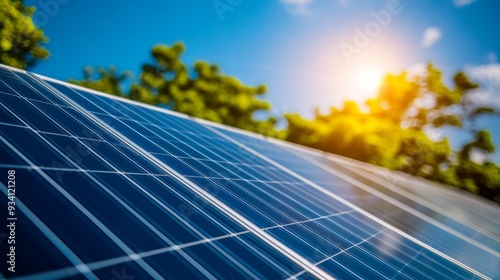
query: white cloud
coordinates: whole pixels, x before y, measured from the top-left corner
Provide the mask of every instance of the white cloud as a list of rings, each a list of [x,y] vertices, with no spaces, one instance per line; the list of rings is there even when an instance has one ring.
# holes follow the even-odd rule
[[[310,5],[314,0],[280,0],[281,3],[285,4],[286,8],[291,14],[296,15],[306,16],[311,14],[312,13],[309,7]]]
[[[500,108],[500,64],[496,62],[494,63],[486,64],[482,65],[472,66],[465,67],[464,71],[465,71],[472,81],[477,82],[481,85],[475,96],[476,100],[481,104],[487,106],[492,106],[496,108]]]
[[[463,70],[472,82],[480,83],[480,88],[474,91],[473,95],[471,96],[479,105],[484,106],[492,107],[500,109],[500,62],[496,62],[496,56],[493,58],[490,52],[488,55],[492,62],[485,64],[470,66],[466,66]],[[406,70],[408,77],[423,76],[427,73],[427,63],[418,63],[409,67],[407,71]],[[428,107],[433,105],[433,99],[428,96],[424,96],[417,101],[419,106]]]
[[[500,87],[500,63],[491,63],[489,64],[466,67],[465,71],[470,76],[472,80],[476,80],[489,86]]]
[[[474,98],[475,101],[482,106],[491,107],[495,108],[499,110],[500,110],[500,88],[488,88],[486,89],[480,89],[475,93]]]
[[[349,4],[350,0],[338,0],[339,5],[341,6],[345,6]]]
[[[488,159],[485,153],[481,151],[473,149],[472,150],[470,153],[470,159],[474,162],[479,163],[477,164],[482,164]]]
[[[453,4],[458,7],[466,6],[476,1],[477,0],[453,0]]]
[[[434,141],[441,141],[445,136],[446,138],[446,133],[442,129],[438,129],[431,127],[426,127],[425,126],[424,131],[429,138]]]
[[[406,72],[407,72],[408,77],[413,77],[418,76],[423,77],[427,72],[427,63],[425,63],[421,62],[423,63],[418,63],[411,66],[410,66]]]
[[[310,5],[316,0],[279,0],[280,2],[284,4],[287,11],[293,15],[306,16],[312,15],[312,11],[310,9]],[[351,0],[336,0],[340,7],[341,6],[346,6],[350,4]]]
[[[423,35],[422,46],[425,48],[427,48],[431,46],[441,39],[441,30],[435,27],[430,27],[425,30]]]

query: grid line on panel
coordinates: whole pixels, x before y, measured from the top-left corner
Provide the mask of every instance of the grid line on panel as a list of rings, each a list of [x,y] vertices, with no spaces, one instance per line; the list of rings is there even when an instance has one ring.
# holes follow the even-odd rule
[[[309,210],[308,211],[318,215],[319,216],[323,216],[319,213],[318,213],[314,210],[309,208],[309,207],[298,201],[294,198],[283,192],[279,189],[274,189],[274,191],[285,197],[298,205],[299,205],[305,209]],[[273,194],[265,191],[251,182],[247,181],[247,182],[255,188],[258,189],[269,196],[273,197]],[[297,211],[290,207],[287,208],[289,208],[293,211],[304,216],[306,215],[301,213],[302,212]],[[247,192],[250,196],[254,197],[258,197],[254,194],[250,194],[252,193]],[[242,188],[243,191],[246,191],[245,188]],[[280,201],[276,199],[279,204],[281,202]],[[271,206],[271,208],[275,208],[277,207]],[[300,188],[298,188],[297,191],[300,191]],[[267,185],[268,184],[264,183],[263,184],[267,186]],[[290,217],[291,220],[295,220],[294,219]],[[224,185],[220,187],[224,188]],[[278,208],[277,211],[281,211]],[[318,203],[320,203],[319,200]]]
[[[292,232],[289,233],[293,236],[296,236],[298,240],[303,240],[304,243],[314,248],[308,241],[304,240],[298,236],[297,236]],[[378,257],[373,255],[369,252],[367,252],[363,249],[361,249],[361,250],[366,252],[367,254],[376,259],[378,259]],[[348,211],[350,212],[355,212],[354,208],[353,210]],[[317,237],[323,239],[323,237],[319,236]],[[357,226],[352,224],[350,224],[355,227]],[[342,238],[344,237],[340,236],[338,237],[344,239]],[[309,231],[306,227],[305,230]],[[325,240],[325,242],[328,242],[328,240]],[[335,245],[331,244],[329,245],[333,246]],[[385,261],[381,260],[379,261],[383,262]],[[310,232],[314,234],[312,231]],[[328,230],[327,228],[324,229]],[[356,233],[355,236],[357,236]],[[310,219],[313,220],[315,219]],[[348,241],[347,239],[346,241]]]
[[[482,242],[480,242],[481,241],[477,239],[480,234],[480,233],[473,231],[473,229],[469,229],[468,233],[476,234],[476,236],[470,236],[474,238],[482,244],[484,245],[482,246],[486,246],[486,243]],[[335,169],[335,170],[337,173],[342,171],[343,166],[331,166],[333,167],[327,166],[330,168]],[[311,180],[324,187],[329,187],[328,184],[323,184],[323,182],[318,182],[318,180],[312,179]],[[492,249],[498,247],[495,247],[494,243],[491,243],[491,241],[492,240],[486,240],[482,239],[486,242],[490,242],[489,244],[493,244],[491,246]],[[295,168],[294,171],[298,172],[303,175],[303,174],[302,170],[305,170],[303,169],[299,169]],[[352,178],[354,178],[354,176],[352,176],[357,174],[347,173],[349,174],[343,174],[349,176]],[[472,247],[477,247],[473,245],[468,243],[464,243]],[[466,231],[461,234],[468,236]],[[283,150],[284,154],[288,152],[288,148],[287,150]],[[484,253],[489,256],[487,257],[490,258],[490,254],[486,252]],[[318,159],[315,157],[314,159],[318,161],[320,161],[320,159]],[[364,183],[368,186],[372,186],[370,184],[366,183]],[[433,217],[428,213],[427,213],[425,214],[431,217]],[[433,243],[429,243],[428,240],[423,240],[428,242],[425,243],[431,244]],[[308,166],[306,167],[300,167],[303,168],[312,168]],[[483,250],[479,248],[477,249],[482,252]],[[306,175],[304,175],[305,177],[309,178],[311,178]],[[276,158],[273,153],[273,159]],[[344,198],[347,198],[343,195],[340,195]],[[299,151],[301,150],[297,150],[297,153],[301,152]],[[304,157],[307,157],[309,155],[304,155]],[[369,196],[374,198],[377,196]],[[316,166],[312,166],[313,170],[315,167]],[[432,236],[430,236],[430,237],[432,241]],[[480,238],[485,238],[484,236]],[[339,168],[338,170],[335,168]],[[464,229],[468,229],[466,228],[464,227]],[[283,144],[281,147],[284,146]],[[366,193],[369,194],[369,192]],[[281,146],[277,147],[278,148]],[[295,152],[290,152],[293,153]],[[303,161],[306,162],[308,161]],[[352,185],[355,186],[357,185]],[[446,252],[448,251],[443,251]]]
[[[32,170],[36,169],[50,171],[73,172],[91,173],[100,174],[98,173],[107,174],[117,174],[132,175],[155,176],[164,176],[164,174],[150,174],[130,172],[107,170],[94,170],[82,168],[71,168],[57,167],[39,166],[35,165],[35,166],[22,165],[10,164],[0,164],[0,168],[19,168],[23,169]]]
[[[112,135],[120,139],[135,151],[149,160],[191,189],[195,193],[240,224],[249,230],[268,244],[292,260],[312,274],[319,278],[328,279],[333,278],[320,269],[316,268],[307,260],[270,235],[261,230],[255,225],[208,192],[193,182],[177,172],[127,138],[122,134],[107,124],[90,112],[84,109],[68,97],[65,96],[35,76],[36,80],[38,81],[68,103],[71,104],[84,115],[98,124]]]
[[[268,204],[272,208],[279,212],[281,212],[281,210],[272,205],[271,205],[266,201],[257,195],[250,192],[247,188],[238,186],[236,183],[235,186],[236,187],[247,193],[250,197],[254,197],[256,199],[263,202],[264,204]],[[248,183],[257,190],[271,197],[273,196],[272,194],[258,186],[249,180],[242,179],[234,180],[236,179],[231,179],[231,181],[237,181],[239,180],[244,181]],[[279,193],[287,198],[307,209],[310,211],[315,212],[315,211],[310,209],[293,198],[279,190],[280,189],[274,189],[274,191]],[[228,189],[221,183],[216,183],[218,182],[214,183],[219,186],[220,186],[220,189]],[[304,215],[292,208],[288,210],[290,210],[300,215]],[[269,186],[266,182],[262,182],[263,185],[268,186]],[[278,203],[282,203],[280,201],[276,199],[277,204]],[[285,205],[282,205],[286,208],[289,207]],[[187,177],[192,178],[192,175]],[[286,216],[288,215],[284,213],[285,217]],[[239,197],[235,198],[239,200]]]
[[[492,211],[498,212],[497,205],[487,200],[482,199],[479,197],[468,195],[464,196],[462,191],[454,188],[445,188],[437,183],[417,177],[412,176],[404,173],[388,170],[382,167],[370,165],[366,163],[354,161],[354,160],[340,156],[331,154],[323,153],[313,149],[305,147],[300,147],[297,145],[292,143],[288,143],[274,139],[270,139],[268,140],[278,145],[286,147],[287,151],[291,149],[295,151],[301,151],[317,157],[323,157],[336,163],[354,167],[358,169],[366,170],[371,173],[380,173],[389,174],[393,177],[397,177],[397,179],[414,184],[418,184],[420,188],[432,189],[434,195],[441,193],[443,194],[442,198],[446,198],[450,196],[460,200],[460,205],[467,204],[475,209],[470,209],[470,212],[479,213],[476,217],[481,220],[491,216],[496,217],[496,215],[492,215]],[[493,224],[499,225],[496,220],[488,220]],[[492,210],[489,212],[483,212],[488,210],[486,209]],[[434,205],[435,207],[439,207],[438,205]]]
[[[37,134],[37,136],[48,144],[54,150],[59,152],[64,158],[68,160],[68,162],[72,162],[74,166],[80,167],[76,164],[63,153],[58,150],[54,145],[41,136],[41,134],[55,135],[74,138],[79,144],[86,148],[98,158],[110,166],[116,171],[120,171],[118,169],[114,168],[112,164],[111,164],[105,159],[100,155],[88,147],[89,146],[81,141],[81,140],[86,138],[78,137],[73,135],[65,128],[51,118],[47,115],[31,101],[29,101],[18,93],[20,98],[26,100],[29,105],[30,105],[39,111],[44,115],[53,123],[61,128],[61,130],[68,134],[63,134],[48,132],[42,132],[25,123],[19,116],[12,112],[11,113],[22,122],[32,131]],[[128,159],[135,164],[140,168],[147,172],[148,171],[126,155],[122,153],[123,156]],[[77,168],[81,171],[83,171],[83,168]],[[118,149],[117,152],[121,153]]]
[[[18,197],[16,200],[16,207],[42,232],[65,257],[73,263],[75,270],[79,273],[83,274],[89,279],[99,279],[92,272],[90,268],[85,264],[82,261],[63,241],[59,239],[57,235],[52,232],[52,230],[39,219]],[[3,193],[7,196],[7,189],[5,185],[0,182],[0,188]],[[0,135],[0,140],[5,143],[4,139]]]
[[[33,166],[18,164],[0,164],[0,168],[17,168],[31,170],[37,169],[51,171],[74,172],[90,173],[101,174],[111,174],[128,175],[135,176],[133,175],[148,176],[171,176],[164,173],[142,173],[125,171],[115,170],[102,170],[81,168],[59,167],[43,166],[37,165]],[[198,176],[190,175],[189,178],[196,179],[207,179],[214,180],[227,179],[231,179],[231,181],[238,182],[240,181],[250,183],[261,183],[265,184],[274,183],[278,183],[275,181],[267,181],[255,179],[234,178],[206,176],[202,175]],[[278,182],[285,186],[295,186],[299,187],[303,185],[303,183],[297,182]],[[294,199],[287,195],[286,194],[287,198]]]
[[[331,260],[335,257],[343,253],[347,252],[351,249],[356,247],[365,242],[377,236],[382,233],[388,229],[382,229],[382,230],[358,242],[332,255],[331,255],[324,259],[315,263],[315,265],[319,265],[329,260]],[[307,271],[302,271],[294,275],[287,279],[294,279],[299,276],[305,273]],[[353,275],[361,279],[363,279],[356,274],[356,273],[351,271],[346,267],[344,267],[345,269],[350,271]],[[380,273],[378,271],[374,270],[376,273]],[[379,274],[383,277],[386,277],[381,274]],[[343,266],[342,264],[338,263],[339,265]]]
[[[237,232],[215,237],[195,241],[181,244],[178,244],[166,247],[138,253],[131,255],[126,255],[109,259],[84,264],[88,269],[88,271],[92,271],[135,260],[139,258],[143,259],[152,256],[174,251],[181,251],[187,248],[228,238],[232,238],[251,233],[247,230],[245,231]],[[62,275],[69,276],[79,273],[76,266],[74,267],[69,267],[27,276],[24,277],[14,278],[19,280],[24,279],[55,278]],[[351,213],[355,210],[350,210],[308,220],[299,221],[288,224],[278,225],[261,229],[265,231],[277,228],[283,228],[292,225],[311,222],[323,219],[326,219],[337,216],[346,215]],[[302,271],[302,274],[306,271]]]
[[[460,216],[427,201],[401,188],[397,187],[393,188],[387,187],[394,191],[396,191],[400,194],[430,209],[440,214],[458,222],[469,228],[473,229],[478,232],[494,240],[495,241],[500,242],[500,237],[491,233],[491,232],[485,230],[481,227],[479,227],[461,218]],[[382,186],[385,186],[381,178],[375,176],[367,171],[347,165],[344,167],[361,176],[377,183]],[[391,182],[391,184],[395,184],[395,182]],[[386,174],[389,174],[388,170]]]
[[[21,128],[28,128],[27,126],[21,125],[12,124],[8,123],[0,122],[0,125],[9,126]]]
[[[461,233],[433,219],[422,213],[417,211],[401,202],[400,202],[393,198],[376,190],[361,182],[355,179],[336,170],[316,161],[310,159],[302,156],[298,154],[294,153],[295,155],[316,166],[359,187],[368,192],[414,215],[429,223],[434,225],[447,232],[489,253],[498,258],[500,258],[500,254],[492,249]]]
[[[459,266],[483,278],[488,278],[477,271],[452,258],[438,250],[402,231],[398,229],[366,211],[337,195],[329,191],[324,189],[320,186],[286,167],[252,149],[229,136],[222,133],[213,128],[210,123],[209,124],[201,120],[199,122],[203,124],[206,128],[253,154],[281,169],[329,196],[346,205],[356,210],[367,217],[401,235],[438,255]]]
[[[377,257],[368,252],[367,252],[363,249],[360,249],[364,251],[370,255],[375,258],[377,258]],[[353,212],[356,210],[352,210],[349,212]],[[293,232],[292,235],[294,235]],[[305,243],[307,243],[306,240]],[[299,236],[298,238],[300,239]],[[382,259],[381,261],[383,262]],[[353,226],[355,226],[354,224]]]
[[[90,212],[73,197],[60,186],[55,181],[42,171],[38,169],[33,169],[40,175],[50,184],[79,210],[100,229],[120,248],[125,252],[129,254],[134,254],[134,252],[125,244],[111,231],[103,224]],[[1,136],[0,137],[0,141],[4,142],[6,145],[27,163],[32,166],[35,165],[25,156]],[[156,271],[143,261],[138,261],[138,264],[146,270],[151,276],[155,277],[161,277]]]
[[[62,126],[57,122],[56,122],[42,110],[37,106],[35,106],[33,102],[36,102],[36,100],[29,99],[24,96],[21,94],[15,89],[10,86],[11,85],[5,84],[14,92],[18,95],[13,97],[19,98],[26,101],[27,103],[31,105],[41,114],[47,119],[48,119],[54,123],[57,127],[62,128]],[[29,125],[13,112],[9,109],[8,109],[11,113],[23,123],[27,126],[33,129],[33,126]],[[30,87],[31,87],[31,85],[27,85]]]
[[[403,267],[398,270],[398,274],[393,277],[392,279],[396,277],[401,274],[405,274],[403,272],[406,268],[410,266],[413,261],[417,259],[416,258],[420,255],[424,248],[422,247],[415,257],[408,262],[406,263],[405,264]]]

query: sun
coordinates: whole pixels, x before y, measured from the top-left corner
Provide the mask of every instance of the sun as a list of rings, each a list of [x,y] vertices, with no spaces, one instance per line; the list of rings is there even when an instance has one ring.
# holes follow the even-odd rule
[[[361,93],[364,94],[375,95],[381,83],[383,75],[382,71],[374,68],[368,68],[360,71],[357,75],[355,79],[356,86]]]

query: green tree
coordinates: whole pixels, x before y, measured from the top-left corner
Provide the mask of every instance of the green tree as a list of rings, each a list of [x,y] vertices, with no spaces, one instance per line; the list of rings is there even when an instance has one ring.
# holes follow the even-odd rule
[[[447,87],[443,80],[442,72],[429,62],[426,73],[423,77],[418,76],[408,80],[406,73],[398,75],[387,75],[384,79],[376,98],[366,101],[373,115],[393,121],[404,126],[416,129],[450,127],[471,129],[463,126],[481,115],[495,113],[494,108],[481,106],[474,101],[475,90],[480,86],[470,81],[464,72],[457,72],[453,78],[453,87]]]
[[[488,160],[488,155],[496,151],[489,132],[484,130],[476,131],[474,139],[468,143],[467,142],[457,154],[457,159],[449,168],[443,178],[443,182],[477,194],[500,203],[500,167],[494,163]]]
[[[121,86],[123,82],[130,79],[132,75],[130,71],[126,71],[119,73],[115,66],[110,66],[109,69],[101,68],[86,67],[83,72],[84,72],[84,79],[80,80],[70,79],[69,82],[77,85],[103,92],[118,96],[124,96]]]
[[[36,27],[31,19],[36,8],[25,6],[22,0],[0,0],[0,63],[23,69],[34,66],[39,61],[48,58],[49,52],[42,45],[48,41],[42,30]]]

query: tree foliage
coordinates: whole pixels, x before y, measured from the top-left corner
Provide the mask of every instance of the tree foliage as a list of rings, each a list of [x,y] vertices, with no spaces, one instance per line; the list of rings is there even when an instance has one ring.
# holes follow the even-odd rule
[[[86,67],[84,70],[84,80],[76,80],[70,79],[69,82],[77,85],[118,96],[124,96],[121,87],[122,82],[130,79],[132,75],[130,71],[126,71],[118,73],[115,66],[110,66],[109,69],[101,68]]]
[[[48,58],[49,52],[42,45],[48,41],[42,30],[36,27],[33,22],[32,18],[35,8],[25,6],[22,0],[0,0],[0,63],[23,69],[34,66],[39,61]]]

